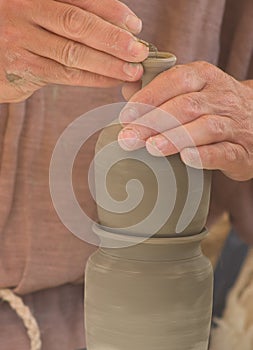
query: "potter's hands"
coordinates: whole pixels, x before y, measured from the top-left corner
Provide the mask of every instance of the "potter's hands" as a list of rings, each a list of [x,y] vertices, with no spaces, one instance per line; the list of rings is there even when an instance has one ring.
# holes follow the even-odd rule
[[[191,147],[196,144],[202,163],[202,167],[206,169],[219,169],[226,175],[235,180],[246,180],[253,177],[253,87],[250,82],[241,83],[211,64],[204,62],[195,62],[190,64],[175,67],[159,76],[143,89],[132,96],[130,102],[143,103],[159,107],[178,119],[177,123],[167,115],[165,117],[150,113],[140,117],[132,110],[126,108],[120,118],[124,125],[133,121],[133,123],[127,125],[119,135],[119,141],[122,147],[129,150],[145,146],[151,154],[158,156],[162,154],[171,155],[180,151],[182,160],[187,164],[196,168],[201,167],[199,160],[196,156],[196,148]],[[128,97],[133,94],[133,86],[126,86],[123,91],[124,95]],[[191,139],[185,136],[190,135]],[[157,128],[159,132],[153,130]],[[173,141],[178,146],[174,146]]]
[[[148,48],[136,41],[134,35],[141,31],[141,22],[126,5],[117,0],[7,0],[0,0],[0,103],[21,101],[28,97],[36,90],[49,83],[86,86],[97,86],[101,87],[117,85],[121,81],[135,81],[141,78],[143,70],[141,64],[131,64],[127,62],[140,62],[148,56]]]

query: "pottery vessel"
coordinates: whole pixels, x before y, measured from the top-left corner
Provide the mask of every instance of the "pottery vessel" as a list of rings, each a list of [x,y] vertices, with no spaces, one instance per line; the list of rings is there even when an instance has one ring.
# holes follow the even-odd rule
[[[116,121],[101,133],[97,143],[96,152],[98,156],[95,160],[95,181],[98,209],[99,225],[94,225],[94,231],[100,239],[101,247],[90,258],[86,266],[85,289],[85,318],[87,350],[207,350],[210,328],[212,304],[212,268],[208,260],[202,255],[200,244],[206,233],[204,229],[209,208],[209,201],[211,178],[211,173],[186,167],[182,162],[179,155],[168,157],[152,157],[144,148],[134,152],[122,151],[117,142],[117,136],[122,126]],[[143,198],[134,209],[125,212],[115,213],[104,195],[101,179],[105,174],[108,193],[119,203],[127,198],[126,184],[133,179],[138,179],[143,189]],[[175,65],[175,56],[163,53],[158,57],[151,57],[144,62],[144,86],[161,72]],[[152,218],[152,210],[158,201],[158,208]],[[107,171],[116,155],[118,161]]]
[[[198,170],[188,167],[182,162],[179,154],[168,157],[155,157],[151,155],[143,148],[133,152],[124,151],[117,142],[119,131],[123,128],[117,120],[102,131],[98,139],[96,146],[95,173],[96,194],[99,223],[108,229],[112,228],[118,232],[136,235],[166,237],[176,235],[189,235],[199,233],[204,229],[208,213],[211,181],[211,171]],[[143,63],[145,71],[143,78],[143,87],[160,73],[174,66],[176,60],[175,56],[169,53],[158,53],[156,57],[151,56]],[[143,198],[135,207],[125,211],[118,212],[111,210],[110,201],[112,197],[119,204],[127,198],[126,186],[133,179],[138,180],[143,188]],[[106,197],[104,190],[105,184],[101,179],[106,177],[106,189],[111,197]],[[160,207],[151,214],[157,203]],[[133,189],[133,196],[138,192]]]
[[[140,244],[125,248],[116,249],[100,248],[90,259],[86,271],[86,301],[85,305],[86,317],[86,337],[88,350],[169,350],[207,350],[208,346],[212,305],[212,268],[210,262],[202,255],[200,244],[206,233],[205,231],[195,236],[171,238],[152,238]],[[95,231],[102,240],[112,240],[123,239],[116,234],[107,232],[96,226]],[[126,238],[134,241],[134,237]]]

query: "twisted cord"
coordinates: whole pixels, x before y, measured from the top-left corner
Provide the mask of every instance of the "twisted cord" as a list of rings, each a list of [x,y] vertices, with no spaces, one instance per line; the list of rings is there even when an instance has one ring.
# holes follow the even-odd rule
[[[30,310],[23,302],[21,298],[16,295],[9,289],[1,289],[0,292],[0,299],[4,300],[4,301],[9,303],[10,306],[22,320],[27,330],[27,333],[30,340],[30,346],[31,344],[30,350],[41,350],[42,345],[40,331],[36,320],[32,314]]]

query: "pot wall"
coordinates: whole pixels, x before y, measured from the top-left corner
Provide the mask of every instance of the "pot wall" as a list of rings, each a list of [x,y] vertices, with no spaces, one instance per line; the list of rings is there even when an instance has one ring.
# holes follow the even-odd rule
[[[86,316],[86,334],[88,350],[169,350],[207,350],[209,337],[212,303],[212,268],[210,263],[202,254],[200,247],[200,241],[203,235],[197,235],[192,242],[192,236],[181,241],[160,239],[160,244],[152,244],[152,238],[146,243],[139,244],[135,246],[121,249],[107,249],[101,248],[90,258],[86,270],[86,300],[85,304]],[[141,256],[141,260],[137,260],[137,256]]]

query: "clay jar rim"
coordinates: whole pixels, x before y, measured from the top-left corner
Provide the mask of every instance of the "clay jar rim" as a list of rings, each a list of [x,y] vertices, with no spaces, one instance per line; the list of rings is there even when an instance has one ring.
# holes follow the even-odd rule
[[[143,62],[153,60],[157,62],[157,61],[160,62],[165,60],[169,60],[173,62],[176,62],[177,59],[175,55],[169,52],[163,52],[157,51],[159,52],[150,52],[148,58]]]
[[[92,229],[95,234],[100,238],[108,240],[124,242],[135,244],[152,244],[159,245],[168,243],[169,244],[178,244],[193,243],[198,241],[202,241],[208,234],[207,228],[205,228],[199,233],[187,236],[155,237],[149,237],[145,239],[145,236],[140,236],[128,235],[121,233],[120,234],[112,230],[107,230],[102,226],[98,224],[93,224]],[[144,239],[141,242],[140,239]]]

